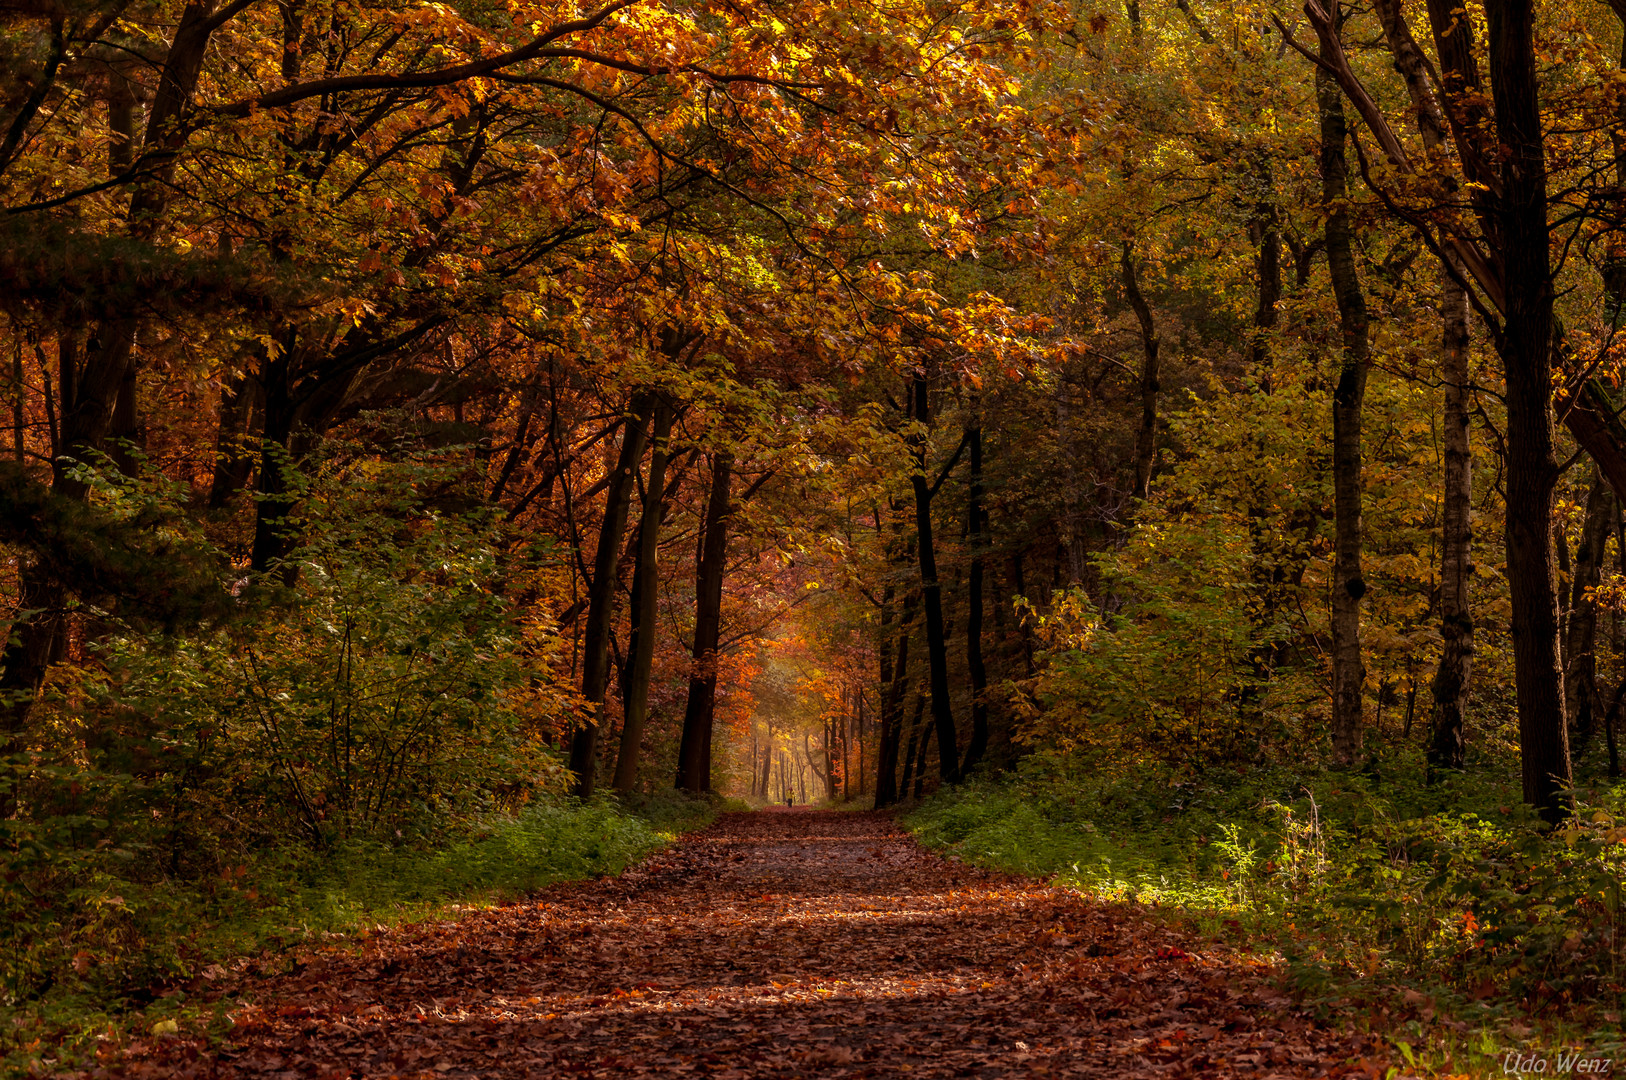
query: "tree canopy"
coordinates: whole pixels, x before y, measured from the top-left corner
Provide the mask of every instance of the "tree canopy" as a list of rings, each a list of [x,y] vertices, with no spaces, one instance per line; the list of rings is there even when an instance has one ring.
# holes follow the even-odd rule
[[[0,663],[0,835],[10,864],[0,906],[15,915],[47,896],[85,922],[84,874],[195,882],[285,844],[326,853],[353,842],[432,845],[547,799],[679,790],[766,800],[906,802],[1000,775],[1138,778],[1167,790],[1291,766],[1358,786],[1412,767],[1437,794],[1467,769],[1516,782],[1539,836],[1608,837],[1626,676],[1626,402],[1619,336],[1626,283],[1626,8],[1617,0],[1257,0],[1065,5],[1034,0],[694,0],[447,0],[62,0],[0,10],[0,384],[9,413],[0,513],[8,639]],[[13,999],[42,993],[56,959],[28,950],[0,975]]]

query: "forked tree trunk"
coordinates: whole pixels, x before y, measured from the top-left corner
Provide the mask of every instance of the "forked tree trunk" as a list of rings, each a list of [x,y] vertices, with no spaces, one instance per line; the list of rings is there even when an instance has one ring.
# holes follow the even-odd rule
[[[628,641],[627,678],[623,702],[623,725],[613,784],[617,792],[630,793],[636,785],[644,731],[647,723],[652,664],[656,637],[659,576],[658,567],[659,533],[664,506],[665,480],[675,410],[663,398],[655,406],[650,464],[641,515],[630,603],[632,618]]]
[[[1322,194],[1327,216],[1325,231],[1329,270],[1340,318],[1342,349],[1339,376],[1333,392],[1333,470],[1335,518],[1335,543],[1331,606],[1332,654],[1332,734],[1334,761],[1347,767],[1356,763],[1362,751],[1365,668],[1362,653],[1360,627],[1362,599],[1367,589],[1362,574],[1362,511],[1363,493],[1361,427],[1369,356],[1368,315],[1354,259],[1353,240],[1347,209],[1346,129],[1342,95],[1333,77],[1318,69],[1316,83],[1320,115]]]
[[[576,776],[575,793],[580,798],[590,797],[595,787],[598,752],[598,733],[604,721],[609,671],[608,647],[613,624],[614,604],[623,540],[635,487],[635,476],[647,440],[651,398],[641,394],[633,403],[616,465],[605,494],[605,509],[598,540],[583,630],[582,693],[592,714],[572,735],[569,766]]]

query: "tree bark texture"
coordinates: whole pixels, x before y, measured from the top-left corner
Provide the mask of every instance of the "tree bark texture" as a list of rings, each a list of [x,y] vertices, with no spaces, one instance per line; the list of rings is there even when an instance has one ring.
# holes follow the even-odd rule
[[[1362,573],[1362,513],[1363,491],[1361,429],[1369,355],[1368,313],[1355,265],[1353,236],[1347,211],[1346,125],[1341,92],[1331,76],[1318,69],[1316,83],[1320,111],[1322,194],[1327,216],[1325,230],[1328,267],[1339,313],[1342,344],[1341,361],[1333,395],[1333,463],[1335,544],[1331,602],[1332,660],[1332,734],[1334,761],[1347,767],[1356,763],[1362,751],[1365,670],[1361,642],[1361,607],[1366,588]]]

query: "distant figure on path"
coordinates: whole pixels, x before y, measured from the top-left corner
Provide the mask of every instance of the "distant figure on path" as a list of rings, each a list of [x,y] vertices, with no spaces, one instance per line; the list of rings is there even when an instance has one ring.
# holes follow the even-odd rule
[[[786,808],[793,808],[793,797],[786,797]]]

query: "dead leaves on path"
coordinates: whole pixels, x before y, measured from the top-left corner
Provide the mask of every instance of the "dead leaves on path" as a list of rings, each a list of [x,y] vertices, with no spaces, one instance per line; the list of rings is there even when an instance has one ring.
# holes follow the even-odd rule
[[[730,816],[617,878],[556,888],[529,902],[372,936],[357,953],[314,954],[298,972],[232,988],[245,997],[226,1045],[211,1053],[185,1039],[156,1040],[111,1054],[97,1076],[374,1077],[668,1076],[753,1077],[1362,1076],[1373,1074],[1362,1038],[1316,1025],[1273,987],[1268,970],[1255,961],[1179,935],[1130,908],[1093,905],[1068,892],[943,861],[921,850],[884,815],[803,812]]]

